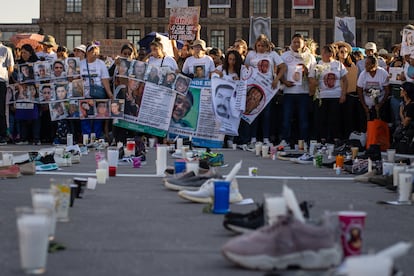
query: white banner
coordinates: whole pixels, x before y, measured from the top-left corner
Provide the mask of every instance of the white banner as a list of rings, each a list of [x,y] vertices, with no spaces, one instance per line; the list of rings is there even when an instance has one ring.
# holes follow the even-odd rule
[[[255,42],[259,35],[263,34],[266,35],[271,41],[271,18],[269,17],[266,18],[260,17],[255,18],[251,17],[250,20],[250,27],[249,44],[252,48],[253,47]]]
[[[352,47],[356,47],[356,43],[355,28],[356,22],[355,17],[335,17],[335,38],[334,36],[335,41],[344,41],[351,45]]]

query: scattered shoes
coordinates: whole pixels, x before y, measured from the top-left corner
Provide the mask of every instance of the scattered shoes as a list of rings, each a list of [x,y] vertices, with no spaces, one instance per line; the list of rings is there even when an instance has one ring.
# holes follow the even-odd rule
[[[307,153],[305,153],[299,157],[290,159],[293,162],[299,164],[313,164],[313,156]]]
[[[0,169],[0,178],[17,178],[21,176],[20,167],[17,165],[12,165],[8,166],[1,166]]]
[[[226,214],[224,217],[223,226],[227,229],[233,232],[241,234],[244,233],[248,233],[253,231],[265,225],[264,213],[264,209],[263,205],[258,205],[257,209],[253,210],[246,214],[236,213],[231,212]]]

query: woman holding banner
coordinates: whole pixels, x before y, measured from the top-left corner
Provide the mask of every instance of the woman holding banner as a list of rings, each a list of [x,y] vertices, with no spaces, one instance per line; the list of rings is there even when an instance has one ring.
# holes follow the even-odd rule
[[[163,50],[163,46],[159,39],[155,38],[150,44],[150,48],[151,50],[150,55],[148,59],[148,64],[153,66],[162,67],[167,67],[173,71],[178,73],[178,67],[177,63],[173,57],[167,56]]]
[[[272,43],[266,35],[260,34],[254,45],[254,50],[249,52],[245,60],[245,66],[251,66],[258,69],[261,74],[265,76],[268,80],[272,82],[272,88],[276,89],[281,78],[286,70],[286,66],[284,62],[278,54],[272,50]],[[270,128],[271,106],[269,103],[257,118],[253,122],[250,126],[251,139],[250,143],[252,147],[256,143],[257,129],[260,119],[262,122],[263,144],[270,144]],[[267,68],[264,71],[263,68]],[[266,64],[266,66],[262,65]]]

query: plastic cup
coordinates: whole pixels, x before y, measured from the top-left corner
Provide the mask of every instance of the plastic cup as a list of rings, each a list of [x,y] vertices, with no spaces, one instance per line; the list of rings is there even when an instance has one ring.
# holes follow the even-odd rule
[[[340,155],[337,155],[336,158],[336,167],[339,168],[343,168],[344,164],[344,156]]]
[[[31,189],[32,201],[33,208],[36,210],[39,209],[49,209],[52,215],[51,218],[49,222],[49,229],[48,233],[49,237],[49,240],[54,240],[55,235],[56,223],[56,208],[55,210],[56,202],[56,198],[52,190],[50,189],[40,189],[34,188],[36,189]]]
[[[42,274],[46,271],[47,255],[49,242],[48,235],[50,226],[50,222],[52,219],[52,213],[49,209],[41,208],[34,209],[27,207],[16,208],[17,218],[17,226],[19,241],[20,261],[22,270],[28,274]]]
[[[69,211],[71,195],[71,188],[70,186],[71,184],[69,180],[63,181],[58,181],[54,179],[51,179],[51,188],[55,195],[56,201],[55,209],[56,211],[56,217],[57,221],[64,222],[70,221],[69,220]]]
[[[398,201],[400,202],[407,203],[411,202],[411,197],[413,184],[412,183],[413,177],[411,173],[399,173],[398,193],[399,195]]]
[[[300,150],[304,150],[304,140],[298,140],[298,149]]]
[[[256,143],[255,146],[255,152],[256,156],[260,156],[260,155],[262,151],[262,144],[260,143]]]
[[[117,148],[111,147],[112,148],[108,148],[107,154],[108,158],[108,162],[110,168],[112,166],[116,167],[118,166],[118,162],[119,152]]]
[[[106,182],[107,171],[104,169],[96,169],[96,175],[97,183],[100,184],[105,184]],[[109,168],[111,168],[110,166]]]
[[[175,174],[181,173],[185,171],[186,169],[186,162],[183,160],[178,160],[174,162],[174,168]]]
[[[96,164],[96,168],[98,168],[98,165],[101,160],[105,159],[105,153],[101,151],[97,151],[96,153],[95,151],[95,158]]]
[[[90,139],[92,143],[94,143],[96,139],[96,133],[90,133]]]
[[[230,182],[228,181],[215,181],[214,184],[214,198],[213,209],[213,213],[218,214],[225,214],[229,212],[229,206],[230,186]]]
[[[8,153],[4,153],[2,154],[3,156],[3,166],[8,166],[13,165],[13,154]]]
[[[155,147],[156,139],[154,138],[150,138],[148,139],[149,143],[149,146],[150,148],[154,148]]]
[[[89,137],[88,134],[83,134],[82,138],[83,136],[83,145],[87,145],[89,141]]]
[[[73,134],[67,134],[67,146],[72,146],[73,144]]]
[[[95,178],[88,177],[87,184],[87,189],[91,190],[95,190],[97,182],[97,179]]]
[[[390,162],[384,162],[383,161],[382,166],[383,175],[388,176],[393,175],[393,169],[395,164]]]
[[[266,215],[265,219],[268,225],[271,225],[277,222],[279,216],[286,215],[288,210],[287,209],[286,199],[283,196],[275,194],[264,194],[264,199],[265,213]]]
[[[387,149],[387,161],[390,162],[394,163],[395,162],[395,158],[396,150],[394,149]]]
[[[363,242],[363,232],[365,224],[366,212],[358,211],[342,211],[338,213],[341,232],[341,240],[344,254],[345,258],[347,256],[360,255],[361,253]]]
[[[133,138],[129,138],[128,137],[126,146],[128,151],[135,152],[135,140]]]
[[[363,255],[365,256],[351,257],[347,258],[345,268],[346,266],[347,274],[345,275],[352,276],[370,275],[381,276],[387,276],[392,275],[393,261],[389,258],[384,256],[372,255]]]
[[[262,157],[264,158],[268,158],[270,157],[269,152],[269,146],[267,145],[263,145],[262,148]]]

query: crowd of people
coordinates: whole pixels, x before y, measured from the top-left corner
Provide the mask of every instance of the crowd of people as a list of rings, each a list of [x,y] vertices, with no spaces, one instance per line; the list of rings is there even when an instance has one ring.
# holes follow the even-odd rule
[[[28,68],[16,65],[45,60],[53,62],[52,73],[55,78],[71,75],[76,68],[75,60],[68,60],[73,56],[80,59],[80,76],[84,82],[86,97],[99,99],[119,97],[114,88],[117,75],[132,75],[141,80],[147,67],[166,67],[173,72],[182,74],[190,78],[209,79],[213,76],[235,80],[241,80],[243,69],[256,68],[278,93],[251,124],[241,120],[238,137],[227,136],[225,145],[237,144],[253,149],[256,142],[261,141],[265,144],[291,144],[298,140],[316,140],[333,143],[348,138],[352,132],[365,132],[368,120],[378,118],[388,122],[392,130],[401,127],[410,128],[413,114],[414,80],[414,54],[400,55],[401,44],[395,44],[389,53],[384,49],[378,50],[374,42],[367,42],[364,48],[354,48],[344,41],[338,41],[320,47],[320,55],[316,54],[318,46],[316,42],[299,34],[294,35],[289,46],[284,49],[275,46],[269,38],[261,34],[250,48],[243,39],[238,39],[223,52],[221,49],[208,47],[198,36],[194,41],[186,41],[179,50],[173,40],[174,56],[167,56],[160,41],[156,39],[149,44],[149,49],[137,49],[133,43],[124,44],[118,53],[113,53],[119,56],[109,68],[99,52],[99,43],[93,42],[76,46],[71,53],[64,45],[57,45],[53,36],[47,34],[36,49],[27,44],[13,50],[1,45],[0,56],[4,61],[0,70],[0,145],[11,141],[17,144],[63,143],[67,133],[72,133],[77,140],[81,141],[82,134],[96,133],[97,137],[105,138],[114,143],[136,134],[128,130],[112,126],[111,120],[66,120],[52,121],[48,104],[34,104],[29,108],[17,108],[13,103],[6,109],[6,91],[8,83],[18,83],[24,78],[40,80],[40,85],[34,87],[41,90],[45,100],[51,92],[47,81],[41,81],[45,69],[38,65],[36,78]],[[172,122],[179,123],[182,118],[176,114],[186,114],[187,110],[182,110],[183,103],[192,104],[191,92],[187,97],[177,96]],[[250,114],[257,106],[252,104],[262,97],[253,87],[247,93],[245,113]],[[394,67],[402,69],[396,82],[390,82],[389,70]],[[110,114],[110,107],[101,103],[95,107],[104,114]],[[64,86],[56,88],[56,97],[64,97],[67,93]],[[149,73],[147,81],[159,84],[158,75]],[[165,78],[162,85],[170,87],[169,79]],[[133,107],[125,106],[125,110],[134,113]],[[136,60],[131,67],[126,60]],[[125,98],[132,97],[127,89]],[[406,29],[414,29],[413,25],[406,25]],[[87,109],[82,110],[86,119]],[[117,107],[115,102],[114,113]]]

